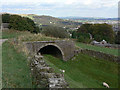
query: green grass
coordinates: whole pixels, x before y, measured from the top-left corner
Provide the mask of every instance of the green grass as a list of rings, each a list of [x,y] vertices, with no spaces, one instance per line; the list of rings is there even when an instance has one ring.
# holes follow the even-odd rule
[[[4,44],[3,42],[2,49],[2,77],[3,75],[2,81],[3,79],[2,84],[3,88],[31,88],[32,86],[32,79],[31,79],[29,66],[27,64],[27,58],[24,54],[19,52],[15,49],[11,43],[7,42],[5,42]]]
[[[101,51],[101,52],[113,55],[118,56],[118,49],[107,48],[98,46],[94,46],[94,45],[87,44],[76,42],[76,46],[80,47],[80,48],[92,50],[97,51]]]
[[[94,58],[83,54],[79,54],[79,55],[75,57],[77,58],[74,60],[70,60],[66,62],[62,60],[61,60],[49,55],[44,55],[44,57],[46,61],[50,66],[54,68],[56,72],[59,72],[59,69],[61,69],[65,70],[65,78],[69,84],[70,87],[73,88],[105,88],[102,86],[102,82],[107,82],[111,88],[117,88],[118,86],[118,67],[117,63],[112,62],[103,60],[101,59]]]

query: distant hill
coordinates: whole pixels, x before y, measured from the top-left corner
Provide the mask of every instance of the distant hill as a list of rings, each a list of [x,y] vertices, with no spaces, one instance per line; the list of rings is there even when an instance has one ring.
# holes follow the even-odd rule
[[[57,18],[50,16],[43,15],[41,16],[33,14],[18,14],[22,16],[32,18],[30,19],[34,20],[34,22],[40,26],[41,25],[46,26],[47,25],[51,25],[60,27],[73,28],[80,26],[82,23],[69,20],[65,20],[58,18]]]
[[[118,20],[118,18],[102,18],[90,17],[77,17],[72,16],[68,17],[58,17],[62,19],[77,20]]]

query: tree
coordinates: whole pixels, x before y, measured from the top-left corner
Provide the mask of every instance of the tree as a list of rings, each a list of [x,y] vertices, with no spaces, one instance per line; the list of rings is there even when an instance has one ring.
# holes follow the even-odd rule
[[[79,33],[78,40],[80,42],[86,43],[90,43],[91,39],[90,41],[90,35],[87,33]]]
[[[81,27],[76,31],[80,33],[82,32],[83,33],[90,33],[90,30],[89,29],[92,24],[82,24]]]
[[[103,39],[110,43],[114,43],[115,41],[115,34],[113,30],[111,25],[105,24],[85,24],[81,25],[81,26],[78,30],[73,32],[73,36],[71,37],[79,39],[78,38],[80,39],[81,35],[82,32],[83,35],[82,35],[84,38],[85,40],[85,37],[88,38],[86,35],[87,34],[91,34],[94,39],[94,40],[98,41],[102,41]]]
[[[102,41],[103,39],[109,42],[110,43],[114,43],[115,38],[115,34],[113,30],[111,25],[105,24],[92,24],[94,25],[90,26],[89,30],[92,35],[96,41]]]

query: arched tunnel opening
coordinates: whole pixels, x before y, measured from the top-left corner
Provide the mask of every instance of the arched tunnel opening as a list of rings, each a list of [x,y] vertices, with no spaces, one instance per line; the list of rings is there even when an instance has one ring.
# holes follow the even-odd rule
[[[63,58],[61,50],[57,47],[53,45],[48,45],[44,47],[39,50],[39,53],[41,53],[41,55],[48,54],[58,58],[63,59]]]

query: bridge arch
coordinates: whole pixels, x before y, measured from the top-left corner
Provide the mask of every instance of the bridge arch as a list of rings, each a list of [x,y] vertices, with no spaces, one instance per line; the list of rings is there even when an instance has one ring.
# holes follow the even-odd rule
[[[55,44],[49,44],[51,43],[44,45],[40,47],[38,52],[36,53],[41,53],[42,55],[45,54],[49,54],[58,58],[63,59],[64,59],[64,54],[62,50],[59,46]]]

